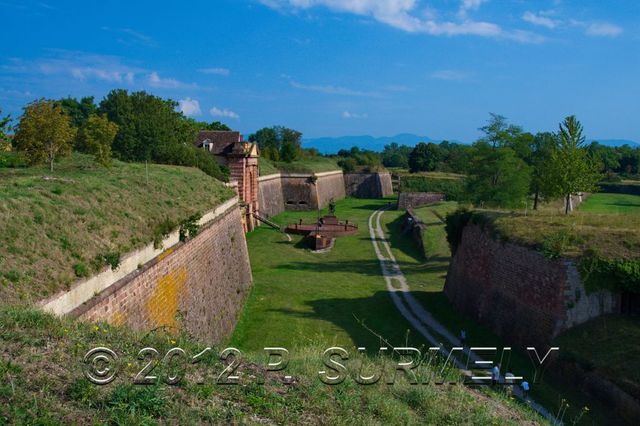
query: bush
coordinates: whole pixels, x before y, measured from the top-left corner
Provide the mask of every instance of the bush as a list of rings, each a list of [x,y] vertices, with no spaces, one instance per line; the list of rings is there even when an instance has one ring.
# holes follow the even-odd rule
[[[595,291],[601,289],[606,289],[614,291],[626,291],[634,293],[640,293],[640,260],[612,259],[606,259],[591,251],[581,258],[578,264],[585,286],[588,291]]]

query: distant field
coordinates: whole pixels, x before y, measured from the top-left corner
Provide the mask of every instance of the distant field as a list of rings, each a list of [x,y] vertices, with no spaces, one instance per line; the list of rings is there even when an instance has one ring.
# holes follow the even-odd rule
[[[195,213],[204,213],[233,196],[233,192],[217,180],[194,168],[149,164],[147,173],[145,165],[114,161],[111,170],[96,166],[90,156],[77,154],[56,164],[55,172],[49,172],[48,167],[16,168],[0,168],[0,298],[5,302],[27,302],[36,301],[64,288],[79,278],[92,274],[104,266],[106,257],[117,260],[119,255],[150,242],[163,225],[176,225]]]
[[[606,213],[629,214],[640,214],[640,196],[636,195],[605,193],[594,193],[588,197],[586,201],[578,209],[583,212],[597,213],[608,214]]]

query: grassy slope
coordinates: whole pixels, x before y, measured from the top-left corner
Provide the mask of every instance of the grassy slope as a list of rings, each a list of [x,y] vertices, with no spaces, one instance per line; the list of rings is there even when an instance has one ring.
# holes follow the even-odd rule
[[[148,183],[144,164],[132,164],[115,161],[111,170],[95,166],[90,156],[76,155],[60,162],[53,173],[42,167],[19,169],[0,169],[0,296],[4,302],[29,302],[38,300],[65,288],[80,276],[94,272],[102,266],[94,260],[110,253],[123,253],[151,242],[158,224],[165,221],[177,223],[197,212],[204,213],[233,195],[232,191],[216,180],[196,169],[174,166],[148,165]]]
[[[413,240],[401,232],[400,227],[403,211],[390,211],[385,213],[382,220],[395,257],[399,262],[415,297],[444,325],[456,335],[462,328],[467,331],[467,341],[470,346],[495,347],[501,348],[510,345],[485,327],[457,312],[450,303],[443,291],[450,258],[450,251],[447,243],[444,226],[431,211],[434,210],[440,214],[455,209],[455,203],[440,203],[433,206],[416,209],[416,214],[430,227],[424,235],[427,257],[426,261]],[[591,408],[590,414],[582,419],[583,424],[599,423],[611,418],[607,408],[585,398],[569,386],[561,386],[546,381],[532,387],[532,396],[553,412],[559,407],[561,398],[569,399],[571,403],[564,420],[570,422],[580,416],[580,407],[587,406]],[[532,366],[526,354],[519,352],[514,352],[509,365],[515,374],[521,374],[527,377],[532,375]]]
[[[546,238],[554,236],[561,232],[567,232],[571,237],[562,251],[564,256],[578,256],[589,249],[593,249],[605,257],[615,258],[636,259],[640,258],[640,196],[613,194],[594,194],[576,211],[567,215],[554,206],[546,206],[537,211],[519,212],[497,211],[486,211],[487,215],[493,219],[494,227],[500,237],[509,240],[540,249]]]
[[[275,162],[260,158],[260,175],[263,176],[279,172],[288,173],[316,173],[339,170],[341,169],[333,159],[325,157],[318,157],[311,159],[302,159],[288,163],[284,162]]]
[[[182,381],[177,387],[162,384],[133,385],[133,379],[147,361],[136,359],[137,352],[144,347],[155,347],[163,356],[171,347],[181,347],[191,357],[203,350],[204,345],[193,343],[184,336],[169,336],[158,331],[141,334],[103,324],[91,324],[58,319],[40,312],[0,305],[0,423],[39,424],[228,424],[249,423],[272,424],[460,424],[472,422],[479,425],[506,424],[535,424],[537,418],[507,398],[499,395],[489,398],[484,394],[461,386],[409,385],[400,380],[394,385],[357,386],[349,379],[339,386],[323,385],[316,376],[322,365],[320,360],[321,348],[308,348],[294,353],[285,373],[294,376],[294,385],[282,384],[282,373],[268,373],[265,385],[256,385],[256,377],[263,377],[265,360],[262,354],[245,354],[237,371],[241,385],[217,385],[216,378],[223,368],[216,348],[197,365],[186,364]],[[83,355],[96,346],[110,347],[119,357],[117,379],[106,386],[94,386],[83,375]],[[150,373],[163,379],[170,373],[175,374],[181,361],[179,357],[173,359],[170,370],[161,364]]]
[[[254,278],[254,287],[231,343],[235,346],[252,350],[275,345],[289,348],[322,347],[341,345],[350,350],[356,346],[365,346],[370,350],[381,345],[380,340],[357,322],[354,316],[365,322],[367,326],[395,345],[411,345],[419,347],[424,343],[416,332],[411,331],[407,338],[407,330],[411,328],[395,309],[386,291],[368,234],[366,220],[373,210],[386,204],[386,200],[364,200],[348,199],[338,202],[337,216],[359,223],[360,235],[338,239],[332,251],[324,254],[315,254],[299,247],[299,237],[293,236],[293,241],[289,243],[283,235],[262,227],[247,236]],[[275,221],[282,224],[302,218],[312,221],[316,216],[315,212],[285,213],[276,217]],[[449,417],[457,404],[454,400],[450,410],[440,406],[436,411],[445,410]],[[400,263],[403,270],[413,265],[402,258]],[[393,392],[388,396],[397,398],[400,394]],[[507,403],[514,407],[513,402],[507,399]],[[467,423],[472,417],[463,417]],[[479,417],[475,422],[484,423]],[[447,396],[441,403],[447,404]],[[493,393],[492,398],[501,397]]]
[[[605,316],[596,319],[568,331],[559,336],[556,342],[559,346],[567,348],[565,355],[571,359],[575,359],[585,370],[595,370],[608,377],[624,389],[633,394],[640,395],[640,372],[637,368],[640,364],[640,319],[632,317]]]

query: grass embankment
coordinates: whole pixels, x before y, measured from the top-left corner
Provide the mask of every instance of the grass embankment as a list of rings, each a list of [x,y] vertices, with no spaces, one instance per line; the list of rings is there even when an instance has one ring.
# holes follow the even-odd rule
[[[314,158],[298,160],[292,162],[272,161],[262,158],[259,161],[259,172],[261,176],[277,173],[317,173],[340,170],[342,169],[333,159],[326,157],[318,157]]]
[[[309,348],[293,353],[285,373],[264,372],[265,356],[259,353],[245,354],[236,372],[241,377],[238,385],[217,385],[217,378],[224,368],[219,356],[221,349],[214,348],[195,365],[190,360],[205,347],[183,336],[170,336],[157,331],[144,334],[103,324],[92,324],[59,319],[41,312],[16,307],[0,306],[0,423],[37,424],[191,424],[213,423],[300,424],[457,424],[471,420],[476,424],[516,424],[536,418],[508,399],[492,400],[485,395],[459,386],[409,385],[399,376],[395,385],[357,386],[349,379],[339,386],[329,386],[320,382],[317,372],[323,368],[321,360],[322,347]],[[118,369],[117,379],[105,386],[93,385],[83,374],[85,353],[98,345],[112,349],[120,358],[108,367]],[[134,378],[149,360],[137,359],[138,352],[145,347],[155,348],[163,356],[173,347],[185,349],[188,358],[175,357],[169,365],[161,363],[147,374],[160,377],[147,385],[133,385]],[[177,386],[164,385],[167,376],[177,374],[183,377]],[[284,374],[293,376],[293,384],[284,384]],[[265,385],[257,384],[260,377],[265,377]]]
[[[640,371],[638,367],[640,363],[640,319],[632,317],[604,316],[581,325],[562,334],[556,341],[559,346],[565,348],[564,355],[565,359],[572,360],[587,371],[595,371],[610,379],[620,387],[636,397],[640,397]]]
[[[137,164],[115,161],[109,170],[95,165],[91,156],[75,154],[57,163],[53,174],[45,167],[15,168],[0,168],[0,297],[4,303],[37,301],[67,287],[77,279],[94,273],[111,262],[117,262],[120,255],[149,243],[195,213],[201,214],[233,196],[233,191],[217,180],[194,168],[149,164]]]
[[[498,237],[507,241],[511,241],[541,250],[551,246],[558,256],[579,257],[590,250],[607,259],[625,259],[629,260],[640,259],[640,196],[620,194],[593,194],[578,209],[567,216],[559,209],[549,206],[542,208],[538,211],[518,212],[479,210],[490,222]]]
[[[443,291],[451,254],[446,238],[444,223],[437,218],[456,209],[456,203],[446,202],[415,209],[415,212],[428,227],[423,236],[426,259],[413,240],[400,230],[404,211],[387,211],[382,218],[383,224],[393,252],[411,288],[413,296],[441,323],[456,335],[463,328],[467,334],[467,345],[472,346],[501,348],[512,346],[485,327],[481,326],[471,319],[456,311],[447,298]],[[589,401],[576,389],[570,386],[550,382],[545,379],[540,384],[533,384],[531,394],[534,399],[555,414],[563,405],[560,400],[565,399],[570,402],[563,420],[569,423],[581,416],[582,407],[589,406],[590,412],[581,418],[581,424],[599,424],[612,420],[612,415],[607,408],[594,401]],[[515,375],[522,375],[532,382],[533,370],[531,362],[523,349],[515,348],[508,365]],[[496,359],[500,356],[498,352]]]
[[[447,200],[458,201],[464,197],[464,177],[466,176],[451,173],[435,172],[424,172],[426,173],[404,174],[400,175],[400,192],[440,192],[446,195]]]

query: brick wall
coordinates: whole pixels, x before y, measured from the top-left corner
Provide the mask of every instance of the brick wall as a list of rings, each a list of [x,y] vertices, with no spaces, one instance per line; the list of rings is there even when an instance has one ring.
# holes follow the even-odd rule
[[[393,195],[393,191],[390,173],[348,173],[344,175],[346,195],[361,198],[382,198]]]
[[[411,208],[416,208],[437,202],[444,201],[446,198],[444,193],[430,192],[400,192],[398,200],[398,209],[403,210]]]
[[[206,225],[195,238],[185,243],[180,243],[100,293],[70,313],[74,317],[92,321],[101,320],[116,324],[125,324],[135,329],[146,330],[164,326],[170,329],[184,328],[198,339],[213,344],[221,342],[232,333],[251,285],[252,280],[248,253],[240,216],[240,210],[233,208]]]
[[[258,187],[259,211],[261,215],[268,218],[276,215],[284,211],[284,204],[281,178],[279,174],[274,175],[259,177]]]
[[[605,313],[616,312],[619,308],[619,296],[606,291],[601,291],[587,295],[574,264],[567,259],[549,260],[538,252],[515,244],[496,241],[478,225],[467,225],[463,231],[462,239],[450,264],[445,287],[445,293],[456,309],[484,324],[511,344],[526,346],[537,345],[541,347],[550,343],[551,339],[564,330]]]
[[[337,200],[345,198],[345,183],[342,171],[321,173],[316,174],[317,179],[316,183],[317,199],[318,207],[323,208],[327,206],[331,199]]]

